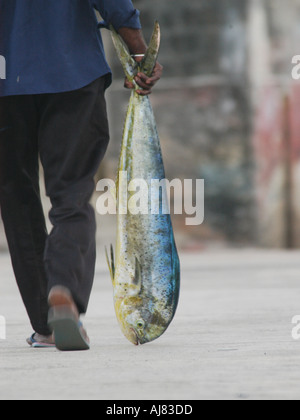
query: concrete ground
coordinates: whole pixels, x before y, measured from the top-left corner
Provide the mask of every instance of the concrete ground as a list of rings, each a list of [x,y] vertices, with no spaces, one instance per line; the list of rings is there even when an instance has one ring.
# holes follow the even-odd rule
[[[182,255],[182,291],[180,304],[177,315],[171,327],[163,337],[154,343],[138,347],[132,346],[122,335],[116,322],[112,301],[112,292],[107,269],[104,263],[104,255],[100,253],[94,290],[89,311],[85,320],[92,342],[92,350],[84,353],[60,353],[54,349],[36,350],[28,348],[24,339],[32,332],[16,287],[7,254],[0,254],[0,315],[5,316],[7,324],[7,339],[0,341],[0,399],[39,399],[43,400],[56,399],[139,399],[200,399],[221,400],[278,399],[300,399],[300,342],[292,339],[292,318],[300,313],[300,252],[248,251],[223,251],[189,255]]]

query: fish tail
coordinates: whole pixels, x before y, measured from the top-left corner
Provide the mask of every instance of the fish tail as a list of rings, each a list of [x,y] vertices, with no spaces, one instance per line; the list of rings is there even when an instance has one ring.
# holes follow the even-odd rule
[[[160,48],[161,36],[161,32],[159,23],[156,21],[155,23],[153,32],[149,46],[143,61],[142,60],[141,67],[141,71],[149,77],[152,75],[159,53]]]
[[[137,73],[137,63],[130,54],[127,47],[122,39],[118,34],[112,25],[110,25],[110,31],[111,29],[113,43],[118,56],[124,70],[126,76],[129,81],[133,82],[134,78]]]

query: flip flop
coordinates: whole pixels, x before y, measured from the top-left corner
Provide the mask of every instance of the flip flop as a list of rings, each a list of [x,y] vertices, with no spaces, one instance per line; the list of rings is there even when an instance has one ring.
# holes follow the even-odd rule
[[[53,330],[56,346],[60,351],[85,351],[90,349],[90,345],[88,337],[86,332],[84,329],[82,323],[78,319],[74,312],[70,306],[65,306],[61,305],[61,306],[52,307],[49,312],[48,325]]]
[[[42,342],[38,341],[35,339],[36,333],[34,333],[31,337],[26,340],[29,345],[33,348],[43,349],[48,348],[55,348],[56,346],[55,344],[45,343],[47,342]]]

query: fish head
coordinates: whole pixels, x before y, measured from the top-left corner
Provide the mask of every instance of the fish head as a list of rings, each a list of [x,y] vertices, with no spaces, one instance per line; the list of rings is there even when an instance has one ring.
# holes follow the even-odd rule
[[[165,317],[162,314],[155,310],[151,312],[144,309],[142,310],[138,310],[134,312],[127,318],[127,322],[132,332],[134,332],[136,340],[138,341],[138,344],[145,344],[153,341],[157,339],[164,334],[170,323],[170,320],[167,321]]]
[[[136,332],[136,326],[141,326],[144,322],[140,316],[139,316],[137,308],[141,307],[142,303],[138,297],[122,297],[115,300],[115,308],[118,321],[122,331],[125,336],[131,343],[135,345],[139,345],[139,341],[138,336]]]
[[[117,316],[123,333],[128,340],[135,345],[144,344],[154,341],[162,335],[166,330],[171,321],[170,317],[166,314],[155,309],[149,310],[146,309],[148,305],[140,301],[140,299],[129,299],[124,300],[117,311]]]
[[[150,281],[144,280],[146,284],[151,282],[155,284],[160,284],[161,286],[154,295],[152,288],[149,292],[143,285],[142,268],[139,263],[138,259],[136,259],[135,274],[130,284],[124,280],[119,282],[119,286],[115,288],[115,306],[117,317],[123,333],[130,342],[136,345],[152,342],[162,336],[172,321],[177,307],[179,294],[180,273],[178,259],[173,258],[173,262],[174,266],[163,276],[161,272],[156,280],[152,275]]]

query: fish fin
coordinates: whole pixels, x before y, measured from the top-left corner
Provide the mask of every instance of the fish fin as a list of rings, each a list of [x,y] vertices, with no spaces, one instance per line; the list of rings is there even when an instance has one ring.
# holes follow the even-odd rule
[[[115,272],[115,268],[113,258],[112,261],[110,261],[108,253],[107,247],[105,247],[105,251],[106,257],[107,262],[110,273],[111,278],[113,283],[114,283]],[[111,247],[112,249],[112,246]]]
[[[122,65],[126,76],[129,81],[132,82],[134,81],[134,78],[137,73],[138,63],[131,56],[129,52],[127,47],[122,39],[116,31],[112,25],[110,25],[110,29],[112,34],[112,38],[117,54]]]
[[[142,289],[142,268],[140,263],[137,257],[135,259],[135,271],[134,284],[136,287],[138,291],[138,293],[140,293]]]
[[[111,264],[112,268],[113,278],[115,278],[115,262],[114,249],[112,244],[110,248],[111,252]]]
[[[161,32],[159,23],[156,20],[155,24],[154,29],[148,49],[144,58],[141,64],[140,63],[141,71],[149,77],[152,75],[158,56],[160,47],[161,36]]]

